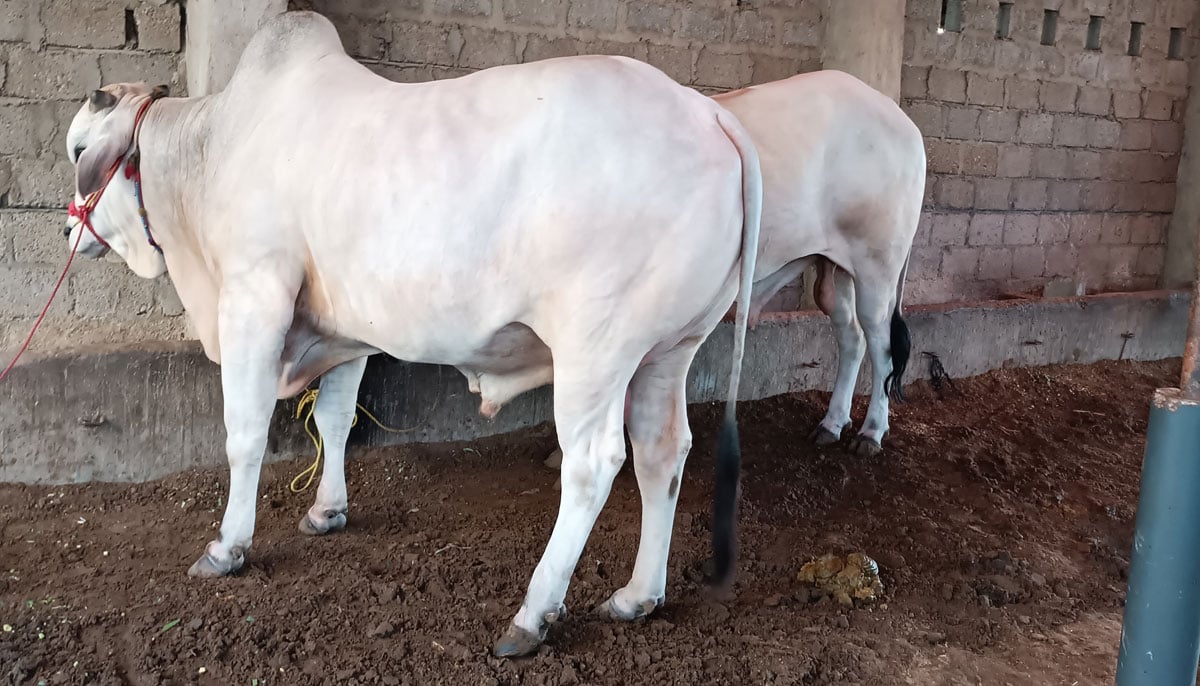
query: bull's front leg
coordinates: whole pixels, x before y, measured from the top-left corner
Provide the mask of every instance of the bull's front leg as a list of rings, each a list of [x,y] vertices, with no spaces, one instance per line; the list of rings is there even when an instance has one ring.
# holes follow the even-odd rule
[[[222,362],[221,373],[230,478],[226,508],[218,536],[207,545],[205,552],[189,569],[189,575],[195,577],[219,577],[239,570],[252,543],[258,483],[271,416],[275,405],[284,339],[292,319],[295,290],[278,283],[264,283],[259,279],[234,279],[222,289],[218,308],[219,342]]]

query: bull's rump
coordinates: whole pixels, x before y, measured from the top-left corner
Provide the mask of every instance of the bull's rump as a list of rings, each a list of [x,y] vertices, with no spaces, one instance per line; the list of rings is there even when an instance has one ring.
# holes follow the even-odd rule
[[[656,342],[681,332],[714,306],[723,309],[731,302],[742,228],[741,159],[718,124],[715,104],[639,61],[611,57],[566,58],[487,70],[459,79],[423,84],[394,84],[373,74],[338,51],[276,67],[256,84],[243,67],[231,88],[225,135],[235,142],[223,163],[245,171],[261,190],[251,199],[259,216],[272,217],[274,239],[302,240],[319,297],[312,304],[325,325],[406,359],[450,363],[512,322],[524,322],[544,337],[567,325],[639,328],[637,338]],[[228,180],[219,194],[237,201],[246,194]],[[270,124],[239,128],[240,113]]]

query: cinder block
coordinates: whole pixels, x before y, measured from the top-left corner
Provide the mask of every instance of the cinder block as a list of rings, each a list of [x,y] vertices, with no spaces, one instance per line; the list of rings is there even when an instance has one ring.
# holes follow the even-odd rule
[[[486,16],[492,13],[492,0],[431,0],[431,9],[434,14],[450,16]]]
[[[84,95],[101,85],[99,62],[96,53],[50,48],[36,53],[19,44],[8,48],[8,71],[4,87],[6,94],[21,98],[40,100],[68,100],[81,101]]]
[[[84,2],[65,0],[50,0],[37,3],[40,7],[39,22],[45,31],[45,39],[48,44],[58,46],[97,48],[122,48],[126,42],[124,11],[126,3],[119,0],[91,0]]]
[[[660,69],[680,83],[689,84],[693,82],[693,65],[695,58],[693,51],[687,48],[652,44],[648,46],[647,57],[648,63]]]
[[[1150,126],[1151,140],[1150,148],[1155,152],[1175,153],[1181,151],[1183,134],[1183,125],[1175,122],[1161,122]]]
[[[1144,246],[1139,250],[1134,269],[1134,274],[1141,276],[1157,276],[1161,274],[1165,262],[1166,248],[1160,245],[1154,245],[1152,246]]]
[[[1039,82],[1026,80],[1014,77],[1010,77],[1005,80],[1007,107],[1029,111],[1035,111],[1039,109]]]
[[[579,41],[571,37],[553,38],[547,38],[537,35],[529,35],[527,39],[526,48],[521,58],[521,62],[531,62],[539,60],[581,54]]]
[[[389,59],[394,62],[443,65],[448,66],[457,64],[459,56],[463,49],[464,39],[461,27],[412,22],[399,22],[394,26],[389,49]]]
[[[1043,210],[1047,208],[1048,202],[1048,181],[1037,179],[1019,179],[1014,181],[1013,202],[1014,209],[1023,210]]]
[[[811,21],[784,21],[782,30],[781,41],[785,47],[799,46],[804,47],[820,47],[823,39],[823,23]]]
[[[1069,170],[1066,177],[1076,179],[1100,179],[1103,175],[1104,164],[1103,159],[1105,153],[1089,150],[1066,151],[1069,156]]]
[[[929,67],[904,65],[901,72],[901,98],[908,99],[922,100],[928,97],[928,87]]]
[[[720,53],[707,49],[702,49],[699,54],[696,65],[696,84],[721,88],[737,88],[747,85],[751,80],[753,73],[753,61],[750,55],[744,54],[736,54]]]
[[[67,258],[69,250],[68,241],[63,237],[62,232],[67,218],[65,212],[42,210],[0,210],[0,242],[10,239],[13,247],[13,262],[20,264],[45,264],[61,266]]]
[[[1140,190],[1143,195],[1142,209],[1151,212],[1169,213],[1173,211],[1175,205],[1176,183],[1150,183],[1143,184]]]
[[[1112,109],[1113,92],[1106,88],[1085,86],[1080,89],[1077,102],[1077,108],[1080,113],[1105,117],[1109,115]]]
[[[32,317],[37,315],[46,304],[60,271],[60,267],[45,265],[19,265],[8,264],[0,266],[0,291],[6,295],[0,299],[0,317],[7,319],[18,317]],[[71,293],[60,291],[55,303],[55,309],[61,312],[69,309],[73,298]]]
[[[122,52],[105,52],[100,54],[99,61],[102,82],[107,84],[136,81],[145,81],[152,84],[167,84],[175,94],[183,91],[185,86],[183,76],[179,69],[181,58],[179,54],[156,53]]]
[[[948,176],[939,178],[935,198],[936,204],[941,207],[959,209],[968,209],[972,207],[974,200],[974,184],[962,177],[954,176]],[[936,226],[935,224],[935,234],[933,238],[935,244],[948,245],[954,243],[937,243]]]
[[[1004,178],[983,178],[976,180],[976,193],[975,208],[979,210],[1007,210],[1012,208],[1011,196],[1013,185],[1013,180]]]
[[[970,247],[955,247],[946,249],[943,254],[942,263],[942,275],[950,277],[974,277],[977,271],[981,249]]]
[[[1078,250],[1074,246],[1065,244],[1045,246],[1045,267],[1044,276],[1051,277],[1062,277],[1073,276],[1076,272],[1078,257]]]
[[[1003,106],[1005,99],[1005,83],[1003,79],[990,77],[975,73],[968,73],[967,78],[967,101],[972,104],[987,106]]]
[[[463,46],[458,62],[460,66],[479,69],[511,63],[515,61],[515,36],[510,33],[464,26],[462,30]]]
[[[600,32],[611,32],[616,30],[618,5],[610,0],[571,0],[567,17],[568,26],[594,30]]]
[[[1003,247],[990,247],[982,251],[980,256],[978,277],[984,280],[1007,280],[1012,276],[1013,260],[1012,249]]]
[[[963,145],[962,170],[964,174],[980,176],[991,176],[996,174],[999,154],[999,149],[996,144],[988,143],[972,143]]]
[[[154,300],[160,313],[165,316],[170,317],[176,317],[182,315],[185,310],[171,281],[165,277],[157,280],[155,287]]]
[[[1115,246],[1110,249],[1110,268],[1109,275],[1115,279],[1120,280],[1128,279],[1134,275],[1137,262],[1142,248],[1134,246]]]
[[[1054,211],[1076,211],[1082,209],[1082,183],[1075,181],[1049,181],[1047,185],[1047,209]]]
[[[1107,119],[1093,118],[1088,123],[1088,136],[1090,140],[1090,147],[1104,149],[1118,147],[1121,133],[1121,126],[1119,122]]]
[[[1045,273],[1045,247],[1037,245],[1017,247],[1013,249],[1013,257],[1012,274],[1015,279],[1028,279],[1040,277]]]
[[[1024,146],[1001,146],[997,167],[997,176],[1012,178],[1027,177],[1032,173],[1035,148]]]
[[[974,246],[1003,245],[1004,214],[995,213],[976,213],[971,217],[967,237],[967,244]]]
[[[1007,110],[985,110],[981,113],[979,123],[981,139],[985,141],[998,142],[1009,142],[1016,139],[1020,115],[1018,111],[1005,109]]]
[[[1108,215],[1089,213],[1071,214],[1068,220],[1070,235],[1070,242],[1075,245],[1094,245],[1100,243],[1104,218]]]
[[[149,2],[142,2],[135,7],[135,19],[138,30],[138,49],[143,50],[156,50],[176,52],[181,51],[181,21],[179,4],[171,3],[161,5]]]
[[[910,254],[909,268],[907,281],[936,277],[940,271],[943,248],[915,247]]]
[[[941,213],[933,215],[930,241],[930,245],[937,247],[960,246],[966,244],[970,215],[957,211],[956,213]],[[942,179],[945,181],[953,179]]]
[[[1089,211],[1109,211],[1115,208],[1120,195],[1120,183],[1109,181],[1094,181],[1084,184],[1081,196],[1081,209]]]
[[[1043,109],[1050,112],[1071,113],[1075,112],[1078,93],[1078,87],[1071,84],[1050,81],[1046,81],[1041,84],[1039,92],[1039,101]]]
[[[754,53],[752,57],[753,65],[752,83],[761,84],[783,79],[801,73],[803,67],[798,59],[791,57],[781,57]]]
[[[1142,107],[1141,93],[1134,91],[1125,91],[1119,90],[1113,92],[1113,111],[1116,117],[1122,119],[1136,119],[1141,117]]]
[[[1129,244],[1131,235],[1131,216],[1122,214],[1108,214],[1103,217],[1100,242],[1103,244],[1114,245]]]
[[[939,103],[924,101],[908,102],[903,109],[921,131],[926,138],[942,138],[945,134],[945,107]]]
[[[1147,89],[1143,94],[1143,116],[1147,119],[1159,121],[1166,121],[1170,120],[1172,112],[1173,100],[1169,95]]]
[[[729,19],[727,13],[718,8],[712,7],[685,7],[682,12],[679,35],[684,38],[698,41],[710,45],[724,42]]]
[[[1057,146],[1076,147],[1088,147],[1090,142],[1089,137],[1089,119],[1073,115],[1056,115],[1054,121],[1053,144]]]
[[[137,277],[122,264],[99,262],[87,262],[74,269],[70,279],[70,288],[74,298],[73,314],[87,318],[103,318],[130,319],[147,315],[153,311],[155,282]]]
[[[1044,245],[1069,242],[1070,234],[1070,228],[1067,214],[1053,213],[1040,215],[1038,219],[1037,243]]]
[[[733,15],[733,41],[739,43],[750,43],[760,45],[769,45],[773,43],[776,31],[774,19],[771,15],[751,10],[742,10]]]
[[[28,41],[27,33],[28,23],[35,14],[33,3],[26,0],[0,0],[0,41],[21,42]]]
[[[954,106],[946,108],[946,136],[953,139],[970,140],[978,140],[980,132],[979,121],[981,112],[979,108]]]
[[[568,7],[567,0],[503,0],[503,13],[507,22],[518,24],[536,26],[563,26]]]
[[[927,138],[925,142],[928,171],[932,173],[957,174],[962,172],[962,145],[958,143],[936,139]]]
[[[1069,157],[1072,151],[1059,148],[1043,147],[1037,149],[1033,156],[1033,174],[1039,178],[1052,179],[1068,178]]]
[[[929,95],[931,99],[957,103],[964,103],[966,99],[966,77],[964,71],[934,67],[930,69],[929,82]]]
[[[1039,215],[1030,213],[1014,213],[1006,216],[1004,220],[1004,228],[1003,243],[1010,246],[1023,245],[1031,245],[1037,242],[1039,222]]]
[[[925,211],[921,213],[917,229],[913,241],[913,245],[929,245],[932,232],[933,212]],[[937,177],[929,176],[930,181]]]
[[[1166,218],[1161,215],[1152,214],[1134,216],[1131,223],[1131,243],[1144,245],[1149,244],[1159,244],[1163,242],[1166,223]]]
[[[632,2],[627,6],[626,15],[626,26],[636,33],[652,33],[665,35],[672,33],[676,11],[673,6],[640,2]]]
[[[383,21],[356,17],[340,18],[337,24],[339,35],[348,54],[362,60],[374,61],[386,59],[392,30],[391,26]]]
[[[1054,127],[1054,115],[1026,112],[1021,114],[1017,137],[1020,143],[1039,145],[1049,144],[1053,141]]]
[[[1151,148],[1155,127],[1163,125],[1145,120],[1126,120],[1121,123],[1121,133],[1118,145],[1124,150],[1145,150]]]
[[[19,163],[10,193],[9,205],[16,207],[63,207],[70,201],[74,186],[74,169],[63,151],[56,154],[46,154],[36,158],[24,158]]]

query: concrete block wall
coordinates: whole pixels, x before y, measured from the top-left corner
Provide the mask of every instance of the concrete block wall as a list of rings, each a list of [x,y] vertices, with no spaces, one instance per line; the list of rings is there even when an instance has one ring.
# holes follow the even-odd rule
[[[157,0],[0,0],[0,350],[12,350],[22,341],[49,294],[67,258],[67,245],[61,234],[74,181],[64,142],[69,123],[88,92],[104,83],[137,80],[171,84],[173,93],[183,93],[181,49],[183,10],[180,4]],[[36,349],[51,350],[110,341],[181,338],[184,333],[182,309],[168,280],[144,281],[131,274],[123,263],[77,261],[34,343]]]
[[[1195,3],[1191,0],[1015,0],[1011,5],[1010,37],[997,38],[999,2],[962,0],[961,30],[938,32],[942,0],[908,0],[901,104],[926,135],[929,171],[925,214],[913,253],[908,288],[915,302],[937,302],[994,296],[1007,292],[1039,292],[1049,282],[1084,286],[1090,292],[1154,287],[1163,268],[1165,232],[1174,204],[1188,82],[1188,62],[1167,55],[1171,28],[1184,30],[1182,57],[1190,58],[1196,50]],[[1058,12],[1054,45],[1041,44],[1045,10]],[[1102,17],[1099,49],[1089,49],[1085,41],[1092,17]],[[1140,56],[1129,56],[1131,22],[1143,23]]]
[[[353,2],[342,0],[292,0],[291,6],[319,11],[335,22],[348,51],[385,77],[400,81],[421,81],[459,75],[486,67],[575,54],[621,54],[647,61],[683,83],[708,91],[720,91],[773,80],[819,68],[826,0],[766,0],[749,3],[720,0],[388,0]]]

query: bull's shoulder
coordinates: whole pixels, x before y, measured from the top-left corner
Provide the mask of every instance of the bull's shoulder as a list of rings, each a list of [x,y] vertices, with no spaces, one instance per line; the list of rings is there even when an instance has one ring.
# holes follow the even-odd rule
[[[305,61],[317,59],[327,55],[346,55],[345,51],[334,25],[322,15],[308,11],[288,11],[270,18],[255,32],[240,58],[231,83],[248,80],[271,75]]]

